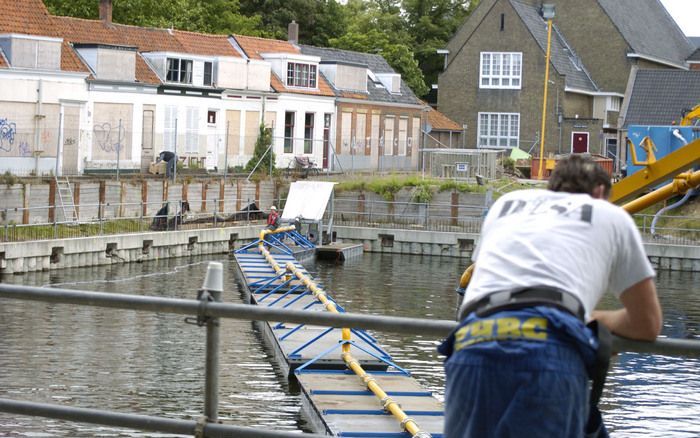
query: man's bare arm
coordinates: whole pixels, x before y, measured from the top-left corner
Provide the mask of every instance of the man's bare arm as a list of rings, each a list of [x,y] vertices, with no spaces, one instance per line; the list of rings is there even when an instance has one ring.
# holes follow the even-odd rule
[[[650,341],[655,340],[661,330],[662,322],[662,311],[659,303],[653,278],[648,278],[630,287],[621,294],[620,298],[623,308],[616,310],[594,310],[591,317],[599,321],[615,334],[632,339]]]

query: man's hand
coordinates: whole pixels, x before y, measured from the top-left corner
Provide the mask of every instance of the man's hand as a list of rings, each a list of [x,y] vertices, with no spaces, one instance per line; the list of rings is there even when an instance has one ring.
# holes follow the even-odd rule
[[[654,341],[662,329],[662,311],[659,303],[653,278],[648,278],[630,287],[621,294],[620,300],[624,307],[617,310],[597,310],[592,312],[592,318],[601,322],[613,333],[626,338],[647,341]]]

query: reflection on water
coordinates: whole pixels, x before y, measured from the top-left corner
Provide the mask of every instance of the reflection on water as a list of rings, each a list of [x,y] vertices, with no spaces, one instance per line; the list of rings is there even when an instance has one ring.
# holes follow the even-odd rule
[[[0,397],[105,409],[182,419],[197,419],[203,410],[205,329],[183,323],[181,316],[10,300],[1,300],[0,311]],[[311,262],[306,267],[347,311],[443,319],[453,319],[458,300],[453,291],[467,261],[449,258],[368,254],[342,264]],[[607,424],[616,437],[639,436],[700,436],[700,422],[696,419],[700,401],[699,360],[623,353],[616,358],[602,405]],[[227,423],[278,430],[308,431],[300,415],[299,394],[277,372],[250,321],[223,320],[220,366],[220,418]],[[208,259],[195,258],[96,268],[63,270],[2,278],[15,283],[183,298],[194,297],[202,281]],[[658,283],[665,314],[664,335],[700,339],[700,274],[660,273]],[[440,341],[429,337],[380,332],[377,336],[400,366],[407,368],[426,387],[442,399],[444,392],[444,377],[441,360],[434,349]],[[0,436],[147,436],[135,431],[0,414]],[[225,264],[226,301],[241,302],[240,293],[230,260],[217,258]],[[615,299],[606,299],[601,306],[615,307]]]

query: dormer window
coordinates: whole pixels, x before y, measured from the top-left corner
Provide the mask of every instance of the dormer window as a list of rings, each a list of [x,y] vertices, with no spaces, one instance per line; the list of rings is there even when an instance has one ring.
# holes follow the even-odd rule
[[[213,84],[213,63],[211,62],[204,62],[203,83],[204,86],[212,86]]]
[[[167,73],[166,80],[169,82],[174,82],[186,84],[192,84],[193,61],[191,60],[175,58],[167,58]]]
[[[287,86],[295,87],[316,88],[317,80],[317,69],[316,65],[292,62],[287,62]]]

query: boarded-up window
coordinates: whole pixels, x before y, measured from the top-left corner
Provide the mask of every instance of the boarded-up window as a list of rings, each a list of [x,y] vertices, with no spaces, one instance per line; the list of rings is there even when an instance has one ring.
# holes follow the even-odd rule
[[[370,141],[371,143],[370,147],[373,148],[375,153],[378,151],[380,140],[380,114],[373,114],[371,120],[371,132]]]
[[[357,113],[356,116],[355,142],[355,154],[361,154],[365,153],[366,133],[366,123],[367,115],[363,113]]]
[[[241,118],[240,111],[227,110],[226,115],[227,119],[228,139],[228,151],[229,157],[239,155],[240,151],[240,116]]]
[[[92,160],[129,160],[132,156],[132,133],[131,129],[132,125],[133,109],[132,104],[100,103],[95,103],[93,114],[93,133]]]
[[[58,137],[59,115],[59,106],[54,104],[44,104],[42,110],[45,116],[44,118],[36,119],[36,104],[0,101],[0,156],[23,157],[32,157],[34,152],[41,151],[41,157],[55,156]]]
[[[412,136],[409,149],[408,151],[408,155],[413,155],[414,148],[426,147],[421,144],[421,119],[417,117],[414,117],[412,123]]]
[[[384,155],[393,155],[394,137],[394,126],[395,120],[393,116],[386,116],[384,122]]]
[[[248,155],[252,155],[254,151],[256,141],[259,133],[260,113],[257,111],[246,111],[244,149],[244,154]]]
[[[350,154],[351,150],[352,142],[352,112],[343,112],[341,118],[341,155],[346,155]]]
[[[399,120],[398,145],[398,155],[402,156],[406,156],[407,144],[407,139],[408,119],[402,116]]]

